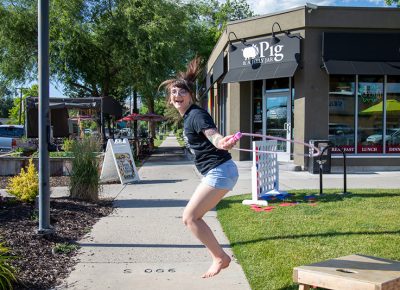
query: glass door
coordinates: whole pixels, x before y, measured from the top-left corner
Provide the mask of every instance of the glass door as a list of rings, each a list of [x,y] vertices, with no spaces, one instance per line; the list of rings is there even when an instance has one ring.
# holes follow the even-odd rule
[[[263,119],[263,134],[291,140],[291,107],[291,97],[290,90],[272,90],[270,91],[265,91],[263,103],[263,116],[265,116]],[[291,141],[277,141],[278,161],[290,161]]]

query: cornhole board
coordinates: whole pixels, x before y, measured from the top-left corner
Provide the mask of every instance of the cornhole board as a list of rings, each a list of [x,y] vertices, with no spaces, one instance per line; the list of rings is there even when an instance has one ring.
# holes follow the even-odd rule
[[[376,257],[360,255],[349,255],[317,263],[294,268],[293,277],[294,282],[299,283],[299,289],[303,290],[307,290],[314,286],[329,289],[352,290],[391,290],[400,289],[400,262]]]
[[[135,164],[129,142],[126,138],[122,140],[118,138],[114,141],[110,139],[108,140],[104,159],[101,172],[100,179],[103,182],[107,182],[114,181],[120,179],[121,184],[132,183],[130,182],[140,181],[140,180]]]

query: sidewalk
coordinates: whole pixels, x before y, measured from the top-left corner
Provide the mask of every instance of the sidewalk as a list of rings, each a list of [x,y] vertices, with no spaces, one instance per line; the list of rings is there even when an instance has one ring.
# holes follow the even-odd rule
[[[113,189],[117,195],[114,202],[116,208],[110,216],[101,219],[84,239],[79,242],[81,247],[78,256],[80,261],[70,275],[58,289],[128,289],[149,290],[176,289],[211,290],[230,289],[245,290],[250,288],[240,265],[233,261],[228,269],[224,270],[217,276],[209,279],[199,278],[211,264],[211,259],[205,247],[186,229],[181,220],[183,209],[200,180],[194,169],[192,162],[186,160],[175,138],[169,136],[159,149],[144,165],[139,171],[142,182]],[[216,217],[216,211],[211,211],[204,218],[228,253],[232,254],[229,244]]]

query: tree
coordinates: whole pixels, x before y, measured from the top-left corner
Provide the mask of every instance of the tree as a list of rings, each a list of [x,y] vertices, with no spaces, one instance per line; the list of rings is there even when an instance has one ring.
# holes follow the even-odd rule
[[[216,0],[196,2],[161,0],[133,0],[129,1],[119,0],[52,0],[50,8],[50,65],[51,79],[64,84],[66,95],[73,97],[93,96],[98,97],[110,96],[121,101],[128,97],[132,88],[141,95],[150,112],[154,112],[154,100],[163,96],[158,90],[159,84],[167,78],[171,77],[187,63],[193,56],[197,54],[207,59],[226,22],[253,15],[245,0],[229,0],[222,4]],[[25,0],[4,1],[0,1],[0,83],[8,84],[12,82],[20,83],[36,79],[37,73],[37,1]]]
[[[135,80],[134,89],[138,91],[142,97],[143,102],[151,113],[155,112],[155,105],[154,101],[163,95],[157,90],[161,82],[170,77],[178,70],[183,68],[188,59],[194,55],[190,48],[190,35],[187,28],[190,24],[191,20],[186,6],[178,2],[166,1],[137,0],[131,2],[133,5],[127,8],[126,12],[128,20],[127,25],[129,31],[128,36],[129,41],[136,44],[135,49],[131,50],[131,54],[130,59],[135,60],[132,64],[134,68],[133,79]],[[151,136],[154,136],[155,131],[154,124],[150,124]]]
[[[7,94],[2,97],[0,97],[0,118],[8,118],[9,110],[12,108],[14,100],[13,99],[11,95],[12,94]]]
[[[197,1],[197,0],[191,4],[197,7],[193,10],[198,13],[198,21],[204,25],[207,29],[213,36],[214,43],[217,41],[221,34],[225,29],[229,21],[239,20],[254,16],[254,14],[246,0],[228,0],[223,3],[217,0],[203,0]]]
[[[398,7],[400,7],[400,1],[398,0],[385,0],[386,5],[388,6],[392,6],[394,4]]]
[[[32,85],[32,87],[28,89],[23,91],[22,101],[23,103],[21,109],[21,100],[19,97],[15,98],[14,99],[13,105],[11,109],[9,111],[9,116],[8,114],[9,119],[8,123],[13,124],[19,124],[20,111],[21,113],[22,111],[21,118],[21,124],[25,124],[25,119],[24,102],[26,98],[30,96],[34,97],[38,97],[38,85]]]
[[[128,92],[127,88],[132,82],[130,61],[126,61],[126,53],[124,53],[130,45],[126,38],[125,16],[122,12],[126,1],[112,1],[76,0],[70,1],[52,0],[50,10],[50,69],[52,78],[64,84],[68,96],[111,96],[120,100],[127,96]],[[0,64],[0,76],[7,81],[23,83],[37,79],[37,1],[16,0],[12,2],[2,1],[0,5]]]
[[[0,3],[0,76],[2,88],[12,82],[17,82],[24,83],[25,81],[35,79],[37,72],[37,1],[22,0],[16,1],[6,1],[2,0]]]
[[[165,110],[165,116],[167,119],[167,124],[174,129],[176,129],[180,127],[182,128],[183,126],[182,127],[183,118],[175,108],[171,106],[167,106]]]

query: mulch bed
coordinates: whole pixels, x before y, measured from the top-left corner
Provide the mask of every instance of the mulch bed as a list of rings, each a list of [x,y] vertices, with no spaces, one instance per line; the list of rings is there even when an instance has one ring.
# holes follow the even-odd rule
[[[51,188],[52,187],[67,186],[68,186],[70,181],[70,177],[68,176],[51,176],[49,179]],[[0,176],[0,189],[5,189],[9,181],[9,179],[13,176]]]
[[[99,218],[109,215],[113,211],[112,201],[108,200],[100,201],[97,203],[91,203],[75,200],[68,198],[52,198],[50,208],[51,225],[55,228],[55,233],[48,236],[41,236],[37,234],[38,226],[38,214],[33,205],[19,202],[14,199],[0,197],[0,240],[10,251],[15,257],[11,264],[17,269],[18,283],[14,285],[14,289],[49,289],[55,286],[68,276],[73,267],[77,262],[76,253],[76,249],[69,253],[64,252],[54,253],[54,248],[57,244],[62,243],[74,244],[87,233],[88,233]]]

